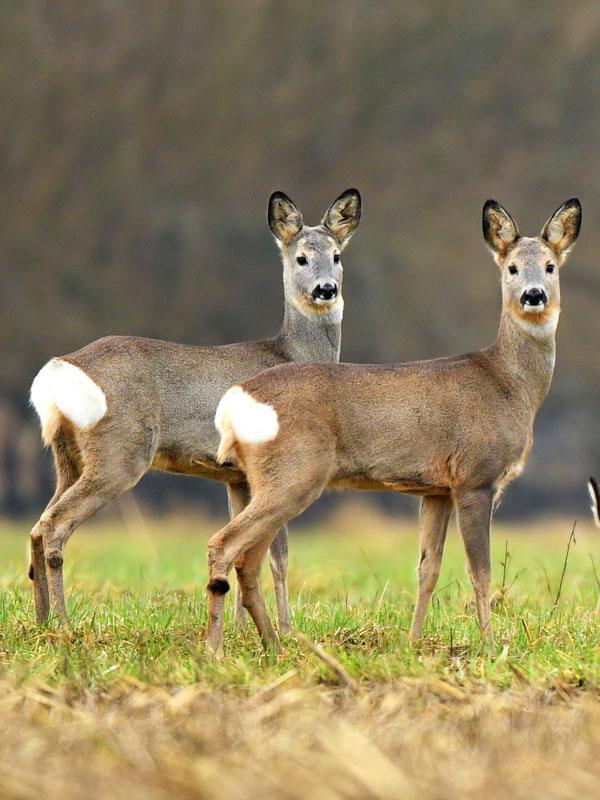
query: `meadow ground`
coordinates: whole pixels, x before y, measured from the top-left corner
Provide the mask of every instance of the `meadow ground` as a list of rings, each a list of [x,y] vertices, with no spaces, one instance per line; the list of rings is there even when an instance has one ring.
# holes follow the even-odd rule
[[[565,570],[565,557],[573,520],[552,520],[519,526],[495,522],[493,540],[494,621],[498,650],[491,655],[482,649],[461,544],[453,522],[422,645],[412,650],[407,638],[414,597],[418,538],[416,519],[399,522],[375,515],[355,503],[311,530],[296,522],[291,535],[290,582],[293,624],[309,638],[285,637],[283,657],[263,655],[252,625],[244,635],[234,629],[229,601],[224,662],[204,656],[206,541],[217,525],[207,520],[143,518],[126,502],[124,520],[91,522],[77,533],[67,547],[65,572],[71,618],[69,631],[34,625],[30,585],[26,577],[28,524],[0,524],[0,797],[269,798],[558,798],[600,797],[600,624],[595,613],[599,590],[592,558],[600,571],[600,533],[587,519],[578,521]],[[266,569],[263,582],[273,611],[272,583]]]

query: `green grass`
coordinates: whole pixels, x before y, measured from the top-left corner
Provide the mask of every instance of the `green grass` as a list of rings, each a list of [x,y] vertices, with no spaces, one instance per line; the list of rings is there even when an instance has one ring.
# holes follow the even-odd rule
[[[290,545],[290,591],[294,626],[330,652],[358,682],[386,682],[402,676],[434,676],[461,682],[475,679],[503,689],[517,682],[543,687],[560,682],[573,686],[600,687],[599,623],[594,612],[598,593],[590,555],[600,563],[600,537],[590,522],[578,523],[558,603],[555,607],[572,522],[555,520],[523,527],[493,525],[493,584],[497,593],[493,619],[498,651],[490,655],[482,648],[461,543],[452,525],[440,579],[430,608],[423,643],[411,649],[407,636],[414,600],[418,540],[416,520],[396,522],[369,514],[359,506],[349,506],[346,512],[316,529],[293,528]],[[206,621],[206,542],[217,524],[191,519],[153,520],[147,524],[91,523],[75,534],[66,549],[65,575],[71,623],[68,631],[34,625],[30,584],[26,577],[28,526],[5,523],[0,529],[3,558],[0,581],[0,674],[20,683],[34,678],[53,686],[100,689],[125,679],[171,688],[197,682],[213,688],[239,688],[249,693],[293,673],[308,684],[337,681],[324,664],[292,635],[284,639],[284,657],[264,656],[251,623],[247,634],[238,633],[232,620],[232,599],[228,603],[225,638],[225,660],[220,663],[204,656],[203,639]],[[265,568],[264,585],[270,610],[275,612],[269,568]]]

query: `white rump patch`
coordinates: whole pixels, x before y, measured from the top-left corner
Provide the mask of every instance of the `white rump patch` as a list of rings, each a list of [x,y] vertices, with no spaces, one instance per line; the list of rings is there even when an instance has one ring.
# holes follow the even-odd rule
[[[30,400],[39,416],[43,430],[56,407],[68,419],[81,429],[88,429],[95,425],[106,413],[107,409],[106,399],[103,391],[92,379],[76,366],[59,358],[55,358],[48,362],[35,377],[30,390]]]
[[[277,435],[279,429],[277,412],[270,405],[261,403],[256,400],[239,386],[234,386],[226,392],[219,402],[215,416],[215,424],[222,437],[228,433],[228,428],[231,427],[238,442],[248,444],[258,444],[273,440]]]

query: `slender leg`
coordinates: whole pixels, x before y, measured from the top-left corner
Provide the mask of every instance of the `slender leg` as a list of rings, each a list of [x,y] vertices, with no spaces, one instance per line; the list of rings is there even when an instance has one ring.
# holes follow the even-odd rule
[[[42,531],[46,564],[46,570],[51,606],[59,621],[65,623],[67,616],[63,580],[64,546],[77,527],[103,507],[127,486],[112,480],[103,485],[97,478],[90,478],[84,474],[75,484],[66,491],[48,511],[44,513],[38,524]]]
[[[270,620],[265,604],[260,584],[261,570],[270,541],[266,540],[258,542],[244,554],[240,567],[236,565],[239,583],[241,587],[244,606],[250,614],[258,630],[263,646],[267,650],[272,649],[281,654],[282,651],[277,634]],[[273,536],[275,537],[280,534],[281,530]]]
[[[333,460],[333,453],[320,449],[321,458],[316,462],[310,452],[302,465],[299,453],[294,460],[295,480],[291,480],[284,469],[279,473],[260,462],[260,456],[257,463],[247,462],[245,467],[251,489],[251,501],[239,515],[210,539],[208,546],[208,565],[209,579],[207,588],[210,596],[206,648],[214,653],[219,653],[222,648],[222,596],[230,589],[228,575],[234,563],[239,568],[244,581],[249,582],[249,590],[243,604],[257,615],[259,630],[264,641],[271,633],[272,629],[267,631],[262,612],[264,604],[261,597],[257,600],[256,590],[253,585],[255,569],[259,574],[263,556],[281,527],[308,507],[324,491]],[[248,563],[249,575],[244,571],[245,556],[256,548]],[[253,484],[252,477],[253,469],[258,480]],[[246,587],[242,582],[242,594]],[[279,454],[274,451],[273,458]]]
[[[274,582],[280,633],[288,633],[291,629],[291,621],[287,582],[288,556],[288,537],[287,526],[283,526],[277,534],[271,545],[269,553],[269,560]],[[250,499],[249,487],[244,483],[227,485],[230,519],[234,519],[247,505]],[[247,626],[247,615],[243,604],[240,584],[238,579],[236,586],[235,603],[235,620],[240,630],[245,631]]]
[[[208,651],[218,655],[222,654],[223,620],[223,606],[224,596],[229,590],[228,575],[234,563],[243,570],[244,555],[254,547],[262,548],[263,556],[278,530],[285,520],[253,500],[237,517],[209,540],[209,581],[208,585],[209,599],[209,609],[206,647]]]
[[[287,524],[279,530],[269,548],[269,560],[274,582],[278,616],[279,630],[282,635],[290,632],[291,628],[291,619],[288,586],[288,533]]]
[[[230,520],[234,520],[248,504],[250,499],[249,486],[245,483],[239,483],[237,484],[228,484],[227,489]],[[241,631],[245,631],[247,627],[247,616],[242,601],[241,588],[238,581],[236,585],[235,604],[235,621]]]
[[[80,475],[80,469],[78,449],[73,434],[70,423],[64,422],[58,430],[52,445],[55,463],[56,479],[57,483],[54,495],[46,507],[44,514],[47,515],[49,511],[63,494],[69,488],[76,482]],[[38,522],[31,531],[31,560],[28,574],[33,584],[33,588],[36,620],[39,624],[47,621],[50,609],[50,604],[43,539],[43,526]]]
[[[217,587],[209,588],[208,597],[208,620],[206,640],[206,652],[221,659],[223,655],[223,631],[225,594],[227,589],[223,586],[224,591],[219,591]]]
[[[416,640],[421,637],[428,605],[439,575],[443,551],[449,519],[452,511],[453,504],[450,496],[427,496],[422,498],[420,516],[420,558],[417,570],[418,576],[418,594],[410,634],[411,640]]]
[[[29,576],[32,581],[33,588],[36,622],[39,624],[46,622],[48,618],[50,609],[50,602],[46,570],[42,530],[39,521],[31,531],[31,560],[29,570]]]
[[[482,636],[491,647],[493,643],[490,597],[491,571],[490,544],[490,527],[494,492],[489,487],[465,492],[459,492],[454,499],[457,511],[457,520],[466,551],[469,574],[474,588],[478,615]]]

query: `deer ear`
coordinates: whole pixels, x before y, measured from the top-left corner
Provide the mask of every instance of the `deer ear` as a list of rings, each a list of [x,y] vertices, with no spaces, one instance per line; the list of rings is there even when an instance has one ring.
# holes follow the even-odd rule
[[[271,195],[268,206],[268,222],[273,235],[280,241],[285,244],[289,244],[294,237],[298,234],[303,225],[302,215],[288,196],[282,192],[276,191]]]
[[[343,249],[353,234],[360,221],[361,215],[361,197],[359,191],[354,188],[350,188],[341,194],[330,207],[323,217],[322,223],[327,230],[332,234],[337,241],[341,249]]]
[[[517,225],[508,213],[500,204],[495,201],[490,199],[484,204],[482,218],[484,240],[489,248],[496,257],[502,257],[510,246],[518,239],[520,235]]]
[[[564,259],[576,241],[580,231],[582,216],[582,207],[578,198],[571,198],[558,208],[545,224],[542,230],[541,235],[556,251],[560,257]]]

